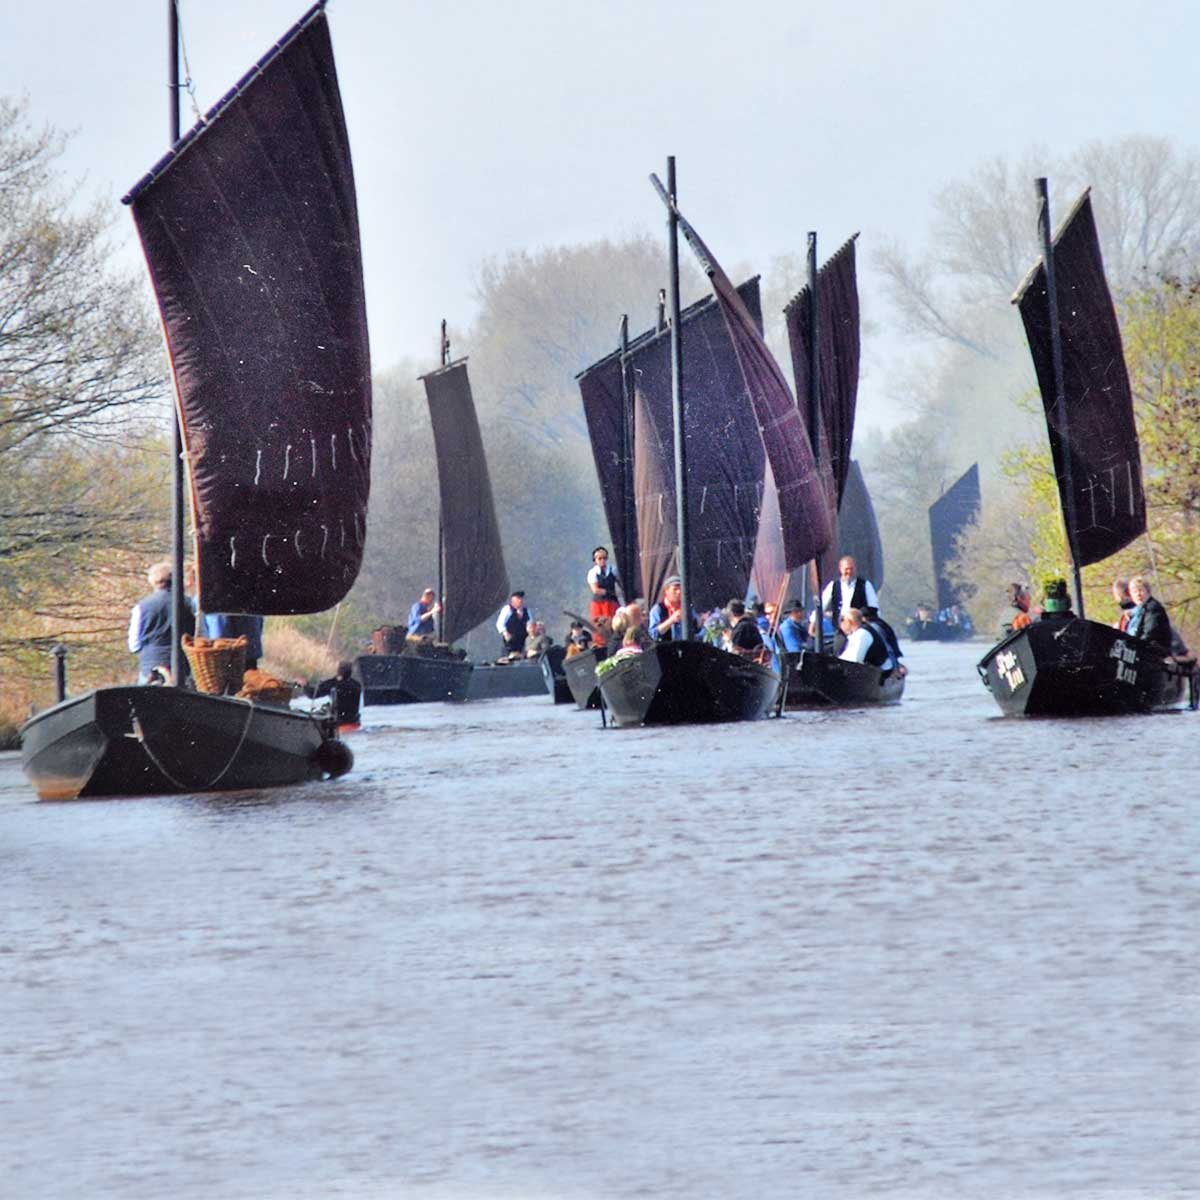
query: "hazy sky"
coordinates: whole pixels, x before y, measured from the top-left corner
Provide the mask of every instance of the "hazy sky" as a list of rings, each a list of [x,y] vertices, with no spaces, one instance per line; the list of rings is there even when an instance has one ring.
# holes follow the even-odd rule
[[[1091,139],[1147,132],[1195,146],[1195,48],[1200,42],[1200,6],[1176,2],[1136,6],[1096,0],[981,5],[924,0],[843,4],[721,0],[557,0],[331,0],[328,11],[356,169],[373,355],[377,369],[406,354],[433,361],[440,318],[465,327],[475,311],[474,282],[480,261],[490,254],[663,228],[662,209],[646,178],[677,155],[681,207],[723,261],[765,267],[773,253],[803,252],[806,230],[816,229],[826,253],[859,228],[864,313],[882,325],[889,317],[869,267],[874,246],[886,238],[925,241],[931,195],[987,157],[1013,157],[1034,143],[1065,153]],[[166,0],[59,0],[51,5],[4,0],[0,24],[0,89],[29,99],[34,119],[77,131],[64,166],[115,203],[166,149]],[[182,0],[188,60],[201,110],[209,108],[308,7],[301,0]],[[884,421],[883,377],[899,342],[892,337],[868,348],[864,417]],[[121,210],[117,227],[133,253],[132,220]]]

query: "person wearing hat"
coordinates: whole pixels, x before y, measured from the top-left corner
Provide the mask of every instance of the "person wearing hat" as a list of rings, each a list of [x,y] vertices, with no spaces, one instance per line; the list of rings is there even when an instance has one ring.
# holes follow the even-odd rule
[[[682,582],[678,574],[667,578],[663,586],[661,599],[651,610],[649,620],[649,631],[652,638],[657,641],[668,640],[682,640],[683,636]],[[698,618],[693,614],[693,623],[699,628]]]
[[[1071,610],[1070,599],[1065,579],[1061,578],[1047,579],[1041,615],[1039,619],[1043,621],[1062,621],[1075,619],[1075,615]]]
[[[407,625],[407,636],[412,637],[433,639],[436,631],[435,618],[442,610],[441,604],[435,601],[435,588],[427,587],[411,608]]]
[[[509,602],[500,611],[495,627],[502,639],[505,654],[522,655],[528,634],[529,623],[533,618],[532,614],[525,604],[525,593],[519,590],[511,593]]]
[[[777,630],[777,640],[783,652],[791,654],[799,653],[808,647],[808,637],[804,604],[800,599],[793,599],[785,611],[785,615]]]

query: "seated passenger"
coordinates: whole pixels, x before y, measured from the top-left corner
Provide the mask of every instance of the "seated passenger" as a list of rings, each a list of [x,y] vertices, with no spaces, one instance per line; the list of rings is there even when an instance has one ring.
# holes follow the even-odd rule
[[[735,599],[729,602],[727,609],[730,625],[729,648],[732,653],[754,658],[763,647],[763,638],[755,616],[747,612],[742,601]]]
[[[593,640],[592,635],[583,621],[577,618],[571,622],[570,629],[567,639],[566,657],[570,657],[583,652],[591,648]]]
[[[898,673],[902,676],[907,674],[907,669],[900,661],[903,656],[896,632],[890,624],[882,618],[877,609],[870,607],[862,610],[863,623],[876,633],[883,638],[891,658],[896,667]]]
[[[1164,606],[1152,596],[1148,579],[1139,575],[1129,579],[1129,592],[1135,606],[1131,613],[1126,632],[1130,636],[1145,640],[1165,657],[1172,653],[1172,634],[1170,622]]]
[[[1032,597],[1029,589],[1024,583],[1010,583],[1007,590],[1010,607],[1015,611],[1014,615],[1002,622],[1002,636],[1006,636],[1011,633],[1026,627],[1031,623],[1034,615],[1031,610]]]
[[[860,609],[850,609],[842,616],[841,627],[846,639],[846,645],[838,656],[842,660],[870,665],[883,670],[892,670],[897,665],[891,655],[885,638],[864,622],[863,615]]]
[[[1043,621],[1065,621],[1075,619],[1075,615],[1071,609],[1071,603],[1066,581],[1062,578],[1047,579],[1045,597],[1039,619]]]
[[[539,658],[553,643],[553,639],[546,634],[544,623],[536,619],[531,619],[528,624],[527,639],[524,650],[525,658]]]
[[[790,653],[797,653],[807,648],[808,642],[806,623],[804,619],[804,604],[798,599],[794,599],[786,611],[784,618],[779,624],[777,631],[777,640],[783,652]]]
[[[1121,576],[1113,580],[1111,587],[1112,596],[1120,611],[1117,620],[1113,623],[1113,627],[1126,632],[1132,611],[1135,606],[1129,591],[1129,581]]]

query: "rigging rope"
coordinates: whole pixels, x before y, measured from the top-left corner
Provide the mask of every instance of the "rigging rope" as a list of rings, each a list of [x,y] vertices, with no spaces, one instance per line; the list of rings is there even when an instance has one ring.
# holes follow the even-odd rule
[[[255,706],[251,701],[245,701],[247,708],[246,721],[237,744],[225,765],[212,780],[205,784],[197,786],[188,785],[175,778],[154,753],[147,740],[134,707],[130,706],[131,724],[136,738],[154,765],[167,780],[181,792],[201,792],[213,790],[233,765],[240,753],[247,737],[254,716]]]

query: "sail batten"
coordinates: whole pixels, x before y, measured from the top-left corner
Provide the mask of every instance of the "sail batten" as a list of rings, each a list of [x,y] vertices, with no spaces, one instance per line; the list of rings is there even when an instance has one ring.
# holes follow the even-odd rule
[[[1078,568],[1108,558],[1146,530],[1140,451],[1118,321],[1107,282],[1089,193],[1084,192],[1053,240],[1052,249],[1062,349],[1066,428],[1062,428],[1057,414],[1045,265],[1039,261],[1014,296],[1024,324],[1041,394],[1073,561]],[[1068,495],[1066,465],[1069,454],[1071,487]]]
[[[442,633],[447,643],[457,640],[495,612],[508,599],[509,586],[489,474],[465,358],[422,376],[430,412],[437,459],[445,570],[445,589]]]
[[[348,592],[358,574],[365,540],[371,440],[370,362],[353,171],[327,23],[319,4],[281,42],[191,137],[134,189],[129,198],[161,314],[173,372],[196,525],[199,602],[209,612],[302,613],[330,608]]]

